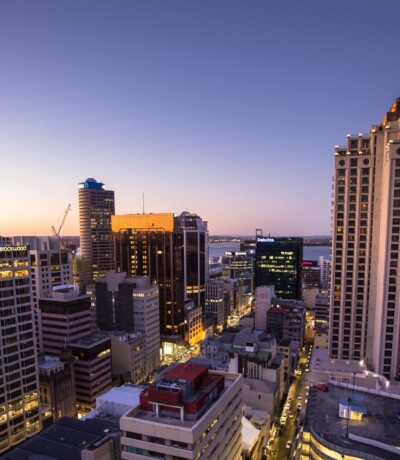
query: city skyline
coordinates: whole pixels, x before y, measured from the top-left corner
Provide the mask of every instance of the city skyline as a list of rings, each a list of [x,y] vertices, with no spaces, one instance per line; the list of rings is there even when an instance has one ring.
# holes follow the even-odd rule
[[[398,82],[399,63],[391,49],[397,41],[397,21],[400,5],[396,0],[385,2],[385,12],[378,11],[373,1],[323,3],[318,1],[272,3],[257,1],[250,3],[231,1],[193,3],[173,1],[163,3],[123,1],[116,6],[104,1],[71,2],[31,1],[4,1],[0,8],[0,36],[3,71],[0,76],[0,98],[3,108],[0,118],[0,149],[10,171],[3,175],[0,188],[2,194],[0,235],[51,235],[51,227],[61,220],[69,202],[72,206],[61,235],[79,235],[78,184],[91,176],[115,192],[116,214],[154,213],[190,211],[208,221],[210,234],[252,235],[257,227],[274,236],[329,235],[335,144],[344,144],[350,127],[365,134],[400,94]],[[19,171],[17,181],[11,171],[17,163]]]

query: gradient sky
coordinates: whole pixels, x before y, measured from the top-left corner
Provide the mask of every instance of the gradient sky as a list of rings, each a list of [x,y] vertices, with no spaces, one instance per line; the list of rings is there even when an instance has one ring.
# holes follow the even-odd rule
[[[4,0],[0,1],[0,140],[1,166],[0,235],[51,235],[51,226],[59,224],[69,202],[72,206],[62,234],[79,235],[77,185],[92,176],[115,192],[117,213],[141,213],[143,192],[146,212],[194,212],[209,222],[210,234],[254,234],[257,227],[274,236],[330,234],[331,185],[335,144],[344,145],[346,134],[368,132],[372,124],[378,124],[400,92],[399,25],[400,1],[338,0],[166,1]]]

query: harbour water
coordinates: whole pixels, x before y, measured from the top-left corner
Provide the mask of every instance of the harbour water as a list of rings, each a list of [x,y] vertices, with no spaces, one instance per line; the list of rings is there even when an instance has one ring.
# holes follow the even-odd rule
[[[330,246],[304,246],[303,251],[303,260],[319,260],[319,257],[322,256],[326,259],[330,259]],[[226,243],[209,243],[209,257],[220,257],[224,256],[226,251],[240,251],[240,243],[224,242]]]

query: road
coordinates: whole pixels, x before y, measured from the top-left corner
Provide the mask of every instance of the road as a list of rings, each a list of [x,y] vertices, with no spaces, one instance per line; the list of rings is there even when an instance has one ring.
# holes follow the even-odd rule
[[[270,444],[269,453],[267,457],[268,460],[285,460],[290,458],[290,454],[291,448],[286,447],[288,441],[292,441],[293,443],[296,430],[301,414],[297,413],[298,404],[303,404],[303,402],[300,398],[302,395],[302,390],[304,371],[308,362],[309,346],[307,346],[305,352],[300,352],[299,356],[298,367],[302,369],[302,374],[294,378],[289,390],[282,413],[287,415],[286,421],[282,427],[281,436],[276,436],[272,443]],[[290,408],[286,407],[290,401]],[[290,413],[292,417],[289,416]]]

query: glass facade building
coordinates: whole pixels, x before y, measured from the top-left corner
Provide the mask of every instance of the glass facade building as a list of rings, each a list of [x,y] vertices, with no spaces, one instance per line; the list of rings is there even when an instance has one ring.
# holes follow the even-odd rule
[[[276,238],[266,237],[259,235],[256,241],[254,287],[273,285],[275,286],[275,296],[287,299],[300,299],[302,295],[302,270],[303,242],[303,238],[280,237]]]

